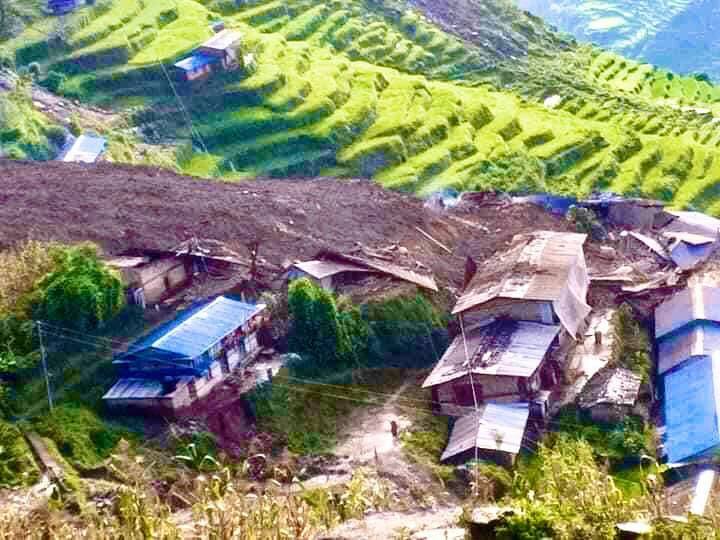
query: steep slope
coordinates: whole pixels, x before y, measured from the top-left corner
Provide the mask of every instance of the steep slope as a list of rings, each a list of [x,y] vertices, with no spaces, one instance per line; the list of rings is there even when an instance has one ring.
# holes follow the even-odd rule
[[[670,70],[682,73],[705,72],[716,80],[720,79],[720,64],[717,59],[720,54],[720,5],[714,0],[606,0],[601,2],[592,0],[516,0],[519,6],[535,14],[584,41],[592,41],[602,47],[611,49],[624,55],[662,66]]]
[[[520,13],[506,1],[453,0],[415,3],[452,34],[444,32],[418,12],[405,10],[405,3],[351,0],[277,0],[238,5],[233,2],[181,0],[122,0],[65,21],[66,39],[57,47],[28,33],[6,44],[21,62],[41,61],[44,69],[67,74],[61,92],[79,99],[142,107],[133,118],[145,131],[195,141],[195,153],[185,153],[181,165],[188,173],[232,177],[312,175],[367,176],[391,187],[426,194],[443,188],[586,193],[599,188],[655,197],[716,212],[720,135],[712,112],[720,111],[718,87],[690,78],[680,78],[586,46],[577,46],[553,36],[539,21]],[[243,53],[254,55],[253,69],[215,77],[206,84],[193,87],[171,81],[169,66],[211,34],[207,21],[218,18],[244,33]],[[466,7],[471,21],[485,20],[478,30],[464,31],[455,10]]]

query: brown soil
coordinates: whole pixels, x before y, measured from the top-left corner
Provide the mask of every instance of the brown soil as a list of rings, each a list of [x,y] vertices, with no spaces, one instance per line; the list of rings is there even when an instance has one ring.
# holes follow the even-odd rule
[[[319,249],[350,250],[360,243],[376,250],[393,245],[407,249],[410,259],[433,271],[440,286],[460,287],[463,281],[465,257],[469,255],[481,260],[509,244],[514,234],[537,229],[567,230],[568,224],[536,207],[523,205],[483,206],[465,203],[441,214],[425,208],[422,201],[409,195],[388,191],[373,183],[361,180],[346,181],[323,179],[260,180],[249,182],[228,183],[185,177],[166,170],[110,164],[89,165],[57,162],[23,162],[0,160],[0,248],[29,238],[52,239],[66,242],[95,241],[108,252],[115,254],[131,249],[168,249],[193,237],[221,240],[247,256],[246,245],[255,240],[260,242],[260,266],[270,274],[292,260],[312,257]],[[450,249],[451,255],[427,239],[417,228],[421,228]]]

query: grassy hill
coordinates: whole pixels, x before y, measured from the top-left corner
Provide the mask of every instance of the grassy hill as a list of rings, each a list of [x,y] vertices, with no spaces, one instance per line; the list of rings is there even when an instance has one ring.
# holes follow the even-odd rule
[[[443,188],[472,189],[539,190],[584,194],[600,188],[654,197],[720,214],[717,183],[720,179],[720,133],[712,115],[720,113],[720,89],[704,81],[682,77],[557,37],[538,20],[518,12],[505,1],[456,0],[434,3],[432,15],[440,27],[398,2],[371,0],[277,0],[241,4],[228,0],[119,0],[83,10],[64,20],[60,37],[55,19],[44,19],[3,46],[21,65],[37,60],[45,73],[55,71],[67,77],[59,91],[76,99],[133,108],[133,120],[143,129],[166,137],[193,138],[196,152],[186,152],[180,164],[186,172],[230,178],[297,175],[369,176],[388,187],[426,194]],[[182,109],[170,84],[173,63],[210,35],[209,21],[217,19],[244,32],[243,53],[253,55],[253,69],[216,76],[202,88],[173,83],[181,97]],[[448,19],[454,5],[485,22],[469,34]]]

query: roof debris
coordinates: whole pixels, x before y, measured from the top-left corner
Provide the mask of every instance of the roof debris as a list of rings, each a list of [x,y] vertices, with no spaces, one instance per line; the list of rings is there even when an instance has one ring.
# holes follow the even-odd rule
[[[622,406],[634,406],[637,400],[642,380],[640,376],[625,368],[605,368],[596,373],[588,382],[579,397],[579,404],[581,408],[591,408],[597,405],[606,404]]]

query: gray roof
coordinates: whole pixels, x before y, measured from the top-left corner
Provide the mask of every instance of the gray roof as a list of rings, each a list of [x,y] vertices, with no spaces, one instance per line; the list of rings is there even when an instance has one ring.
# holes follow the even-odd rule
[[[489,258],[480,266],[452,311],[457,314],[479,307],[497,298],[544,301],[551,301],[561,322],[571,335],[575,335],[583,319],[591,312],[586,300],[589,283],[583,248],[587,236],[583,234],[546,231],[537,231],[530,234],[517,235],[508,250]]]
[[[168,393],[168,389],[161,381],[148,379],[136,378],[122,378],[117,381],[103,397],[106,400],[128,400],[159,399],[164,398]],[[193,377],[182,377],[172,381],[171,387],[191,381]]]
[[[696,320],[702,320],[720,322],[720,288],[699,285],[684,289],[657,307],[655,311],[655,337],[658,339]]]
[[[365,267],[350,263],[339,262],[318,260],[310,261],[296,263],[292,266],[317,279],[321,279],[339,274],[344,272],[371,273],[373,272]]]
[[[590,379],[579,396],[579,405],[583,408],[590,408],[602,404],[607,404],[625,406],[634,406],[637,400],[641,384],[641,377],[629,370],[622,368],[607,368],[599,371]]]
[[[214,49],[220,51],[224,51],[242,39],[242,34],[235,30],[226,29],[219,32],[201,44],[200,47],[210,49]]]
[[[553,341],[559,333],[561,327],[531,322],[504,320],[497,320],[489,324],[466,331],[467,350],[470,362],[466,362],[465,344],[461,335],[457,336],[423,384],[423,387],[435,386],[467,375],[471,369],[474,374],[485,375],[527,377],[532,376],[541,364]]]
[[[663,231],[669,231],[689,233],[707,236],[717,238],[720,231],[720,220],[699,212],[681,211],[669,211],[668,213],[676,218],[664,228]]]
[[[476,413],[459,418],[455,423],[451,432],[448,443],[441,457],[442,462],[446,460],[474,448],[517,454],[521,449],[529,413],[529,407],[527,403],[500,404],[488,403],[481,406]]]

